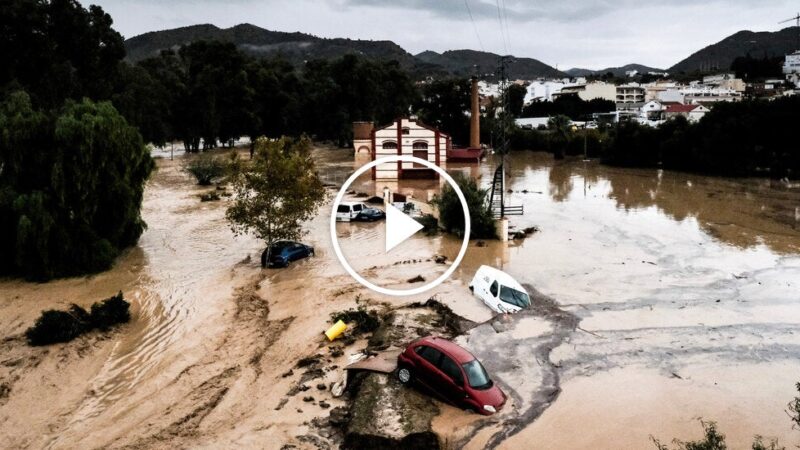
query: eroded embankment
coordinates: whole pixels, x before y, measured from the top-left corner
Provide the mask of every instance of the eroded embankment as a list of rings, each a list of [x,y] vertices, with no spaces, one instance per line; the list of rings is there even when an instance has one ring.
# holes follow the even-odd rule
[[[393,311],[370,341],[373,349],[388,351],[401,349],[416,338],[433,334],[452,339],[466,347],[479,358],[510,398],[506,408],[495,415],[486,418],[450,408],[443,414],[428,392],[405,388],[392,376],[375,373],[366,374],[358,378],[352,391],[350,420],[345,427],[344,448],[371,448],[375,445],[405,445],[413,442],[415,448],[462,448],[471,444],[492,448],[532,423],[556,398],[560,392],[559,368],[549,359],[551,351],[566,341],[580,322],[576,316],[559,308],[554,300],[540,293],[530,286],[526,286],[532,297],[532,307],[514,315],[499,315],[489,321],[478,324],[464,320],[436,301],[430,301],[415,308],[404,307]]]
[[[551,361],[550,355],[553,349],[565,342],[578,327],[579,319],[572,313],[562,310],[554,299],[540,293],[533,286],[525,285],[531,297],[531,307],[513,315],[500,315],[469,330],[455,340],[469,349],[481,361],[511,399],[511,403],[492,420],[479,421],[472,425],[467,432],[455,437],[453,444],[457,449],[475,443],[487,448],[493,448],[507,438],[519,432],[539,417],[555,400],[561,391],[559,367]]]

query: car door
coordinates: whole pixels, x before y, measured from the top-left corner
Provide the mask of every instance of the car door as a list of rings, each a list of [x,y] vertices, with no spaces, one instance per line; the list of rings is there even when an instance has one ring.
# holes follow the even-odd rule
[[[307,255],[305,255],[305,248],[302,244],[298,243],[296,243],[292,245],[292,260],[294,261],[302,258]]]
[[[419,357],[418,364],[416,368],[417,374],[415,378],[430,389],[434,391],[438,390],[439,378],[439,372],[438,365],[441,358],[442,354],[439,350],[429,346],[421,345],[414,349]]]
[[[351,218],[356,218],[362,210],[362,205],[360,204],[356,204],[352,206],[352,209]]]
[[[466,393],[464,386],[464,375],[459,365],[451,358],[444,353],[439,364],[439,368],[443,375],[441,388],[442,394],[452,402],[458,406],[462,405],[464,401]]]

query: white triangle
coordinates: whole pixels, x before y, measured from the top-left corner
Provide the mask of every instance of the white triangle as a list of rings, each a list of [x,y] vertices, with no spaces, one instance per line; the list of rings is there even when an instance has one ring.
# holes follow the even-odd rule
[[[421,224],[402,212],[397,208],[391,205],[387,205],[386,210],[386,228],[385,249],[386,253],[407,239],[417,232],[424,228]]]

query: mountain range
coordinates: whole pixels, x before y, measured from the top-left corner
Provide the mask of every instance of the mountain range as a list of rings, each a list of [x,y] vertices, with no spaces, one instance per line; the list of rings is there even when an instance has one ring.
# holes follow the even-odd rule
[[[719,42],[706,47],[698,51],[671,67],[668,71],[672,73],[684,72],[728,70],[736,57],[749,55],[755,58],[781,56],[800,49],[800,28],[794,26],[775,32],[763,32],[741,31],[727,37]]]
[[[633,70],[635,70],[640,73],[657,72],[664,72],[664,70],[650,67],[639,64],[630,64],[620,67],[611,67],[600,70],[596,70],[577,68],[570,69],[565,71],[568,75],[575,77],[581,77],[604,74],[611,72],[615,77],[622,77],[626,76],[626,72]]]
[[[157,55],[163,49],[177,49],[181,46],[198,40],[216,40],[234,43],[244,53],[257,57],[267,57],[280,55],[297,65],[311,59],[331,59],[347,54],[356,54],[375,60],[396,60],[416,77],[450,75],[466,76],[474,74],[489,76],[497,71],[498,54],[472,50],[453,50],[440,53],[428,50],[414,56],[392,41],[355,40],[344,38],[323,38],[304,33],[271,31],[249,24],[241,24],[224,30],[209,23],[173,29],[146,33],[126,40],[127,59],[133,63]],[[749,54],[754,57],[782,55],[800,49],[800,30],[795,26],[775,32],[763,32],[741,31],[698,51],[666,70],[671,73],[703,71],[728,70],[735,58]],[[624,76],[626,71],[636,70],[642,73],[662,70],[638,64],[631,64],[599,70],[574,68],[563,72],[534,58],[512,57],[514,62],[508,65],[508,74],[510,79],[532,79],[543,77],[583,76],[611,72],[616,76]]]
[[[420,76],[450,74],[454,75],[487,74],[495,72],[499,55],[471,50],[455,50],[442,53],[426,52],[414,56],[392,41],[357,40],[342,38],[329,39],[298,32],[291,33],[266,30],[250,24],[241,24],[224,30],[208,23],[192,26],[146,33],[126,40],[127,60],[134,62],[158,55],[163,49],[177,49],[181,46],[198,40],[216,40],[234,43],[244,53],[258,57],[281,55],[295,65],[313,59],[330,59],[351,53],[378,60],[396,60],[405,68]],[[550,66],[532,58],[518,58],[509,71],[514,78],[530,78],[565,76],[565,74]]]

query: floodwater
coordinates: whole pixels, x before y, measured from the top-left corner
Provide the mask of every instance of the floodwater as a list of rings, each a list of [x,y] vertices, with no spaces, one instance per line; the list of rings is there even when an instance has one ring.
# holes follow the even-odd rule
[[[523,153],[508,157],[508,204],[524,206],[525,216],[511,218],[511,225],[540,227],[541,231],[511,249],[496,265],[556,301],[560,309],[578,318],[577,328],[556,345],[538,369],[503,371],[502,347],[521,359],[516,341],[532,333],[532,346],[545,341],[540,331],[551,325],[558,334],[558,322],[530,324],[530,317],[517,319],[508,331],[491,338],[492,346],[469,334],[465,340],[479,357],[489,358],[501,373],[501,382],[511,391],[529,392],[527,375],[544,379],[536,393],[548,387],[546,365],[555,366],[561,393],[547,400],[553,402],[530,427],[516,422],[459,442],[512,448],[534,443],[537,448],[648,448],[650,434],[662,440],[700,438],[702,431],[698,418],[717,421],[733,448],[748,448],[755,434],[778,438],[785,446],[800,442],[784,410],[796,393],[794,383],[800,380],[800,344],[796,332],[800,319],[800,194],[762,180],[733,180],[661,171],[613,168],[582,161],[553,161],[547,154]],[[507,421],[536,408],[519,405]],[[483,179],[489,179],[492,163],[482,166]],[[465,276],[474,268],[464,265]]]
[[[209,189],[195,186],[180,165],[188,156],[176,153],[176,160],[162,159],[145,192],[143,214],[148,226],[138,245],[125,253],[108,273],[40,284],[0,280],[0,331],[6,338],[0,346],[0,412],[0,447],[64,448],[87,447],[279,447],[288,442],[303,448],[326,438],[315,435],[309,422],[328,413],[316,401],[343,404],[324,392],[314,392],[315,402],[302,402],[303,395],[288,394],[300,382],[299,373],[287,375],[299,358],[327,352],[321,333],[329,324],[329,313],[355,306],[355,297],[371,304],[399,305],[434,295],[460,315],[480,324],[458,340],[481,358],[511,399],[507,407],[493,418],[475,417],[443,404],[433,427],[448,445],[460,447],[651,448],[650,435],[662,440],[700,438],[700,418],[717,421],[732,448],[748,448],[754,434],[779,438],[784,446],[800,443],[784,411],[800,378],[800,343],[796,334],[800,313],[800,192],[762,180],[734,180],[652,170],[609,168],[590,161],[554,161],[547,155],[532,152],[511,154],[507,162],[507,204],[524,206],[525,215],[509,218],[515,227],[537,226],[541,230],[523,241],[471,243],[464,261],[449,280],[427,294],[395,299],[371,293],[354,282],[337,262],[330,242],[329,203],[307,226],[305,241],[315,246],[316,256],[283,270],[261,270],[258,266],[261,244],[252,236],[233,236],[223,216],[228,201],[201,203],[197,195]],[[345,255],[362,275],[385,286],[406,290],[420,284],[408,281],[419,274],[429,281],[447,268],[430,260],[434,254],[454,259],[462,242],[450,236],[416,236],[384,256],[382,224],[336,224]],[[119,332],[43,349],[26,347],[20,336],[42,309],[91,304],[121,290],[132,303],[133,321]],[[535,293],[536,308],[513,317],[496,317],[466,290],[473,273],[482,263],[504,269]],[[339,186],[359,164],[348,150],[319,149],[314,152],[323,180]],[[388,187],[424,200],[439,188],[436,182],[406,181]],[[488,182],[498,161],[490,159],[479,166],[450,165]],[[372,183],[367,174],[349,188],[379,196],[383,186]],[[348,355],[327,360],[341,367]],[[332,381],[337,372],[325,370],[324,381]]]

